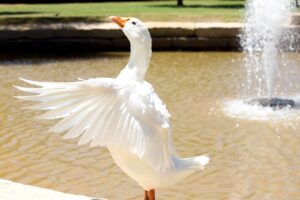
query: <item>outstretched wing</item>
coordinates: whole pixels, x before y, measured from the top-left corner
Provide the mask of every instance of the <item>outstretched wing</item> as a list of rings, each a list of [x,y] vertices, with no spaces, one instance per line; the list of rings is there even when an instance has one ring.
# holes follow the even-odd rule
[[[169,114],[165,106],[154,91],[151,85],[146,82],[140,83],[133,81],[127,81],[109,78],[98,78],[96,79],[80,80],[76,82],[40,82],[20,79],[32,85],[40,86],[35,88],[30,88],[15,86],[19,90],[35,94],[32,96],[18,96],[19,99],[34,101],[38,103],[27,108],[39,110],[45,110],[45,112],[37,118],[42,119],[60,119],[60,121],[49,130],[53,132],[66,132],[63,139],[72,139],[80,136],[79,144],[89,144],[92,146],[120,146],[135,154],[145,161],[156,170],[162,171],[173,166],[170,156],[176,154],[171,135],[171,130],[169,120]]]

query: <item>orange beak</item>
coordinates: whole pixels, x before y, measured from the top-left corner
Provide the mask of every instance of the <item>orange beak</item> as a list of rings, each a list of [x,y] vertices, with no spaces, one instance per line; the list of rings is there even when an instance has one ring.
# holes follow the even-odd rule
[[[110,16],[109,18],[115,23],[121,27],[122,29],[124,27],[126,22],[130,20],[130,18],[128,17],[124,17]]]

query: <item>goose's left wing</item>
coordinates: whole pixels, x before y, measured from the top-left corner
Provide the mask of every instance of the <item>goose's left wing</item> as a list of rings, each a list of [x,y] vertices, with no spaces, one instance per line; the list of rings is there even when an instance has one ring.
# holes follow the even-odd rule
[[[60,119],[60,121],[50,129],[53,132],[66,132],[63,139],[71,139],[80,136],[79,144],[85,144],[90,143],[91,146],[104,146],[115,145],[120,146],[135,154],[144,160],[156,170],[163,170],[172,167],[173,163],[170,155],[175,154],[175,149],[172,143],[171,130],[169,120],[169,114],[164,105],[154,91],[151,85],[146,82],[140,83],[133,81],[126,81],[110,78],[99,78],[95,79],[81,80],[74,82],[40,82],[21,79],[28,83],[40,87],[30,88],[16,86],[19,90],[35,94],[32,96],[19,96],[20,99],[35,101],[39,103],[28,107],[29,109],[40,110],[48,110],[37,118],[44,119]]]

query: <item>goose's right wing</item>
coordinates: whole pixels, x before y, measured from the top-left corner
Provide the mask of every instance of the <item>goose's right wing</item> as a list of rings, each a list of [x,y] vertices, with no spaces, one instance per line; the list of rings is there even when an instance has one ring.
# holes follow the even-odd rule
[[[173,162],[170,158],[170,154],[176,154],[173,146],[169,122],[169,114],[164,105],[155,93],[150,84],[144,84],[133,81],[125,81],[109,78],[98,78],[65,83],[55,82],[42,82],[23,80],[27,83],[41,87],[34,88],[16,87],[23,91],[32,93],[38,95],[28,96],[19,96],[20,99],[35,101],[40,102],[28,108],[47,111],[38,117],[42,119],[61,119],[58,123],[50,129],[54,132],[66,132],[64,138],[69,139],[81,136],[78,144],[85,144],[90,143],[91,146],[103,146],[114,145],[121,146],[131,152],[143,159],[156,170],[164,170],[172,166]]]

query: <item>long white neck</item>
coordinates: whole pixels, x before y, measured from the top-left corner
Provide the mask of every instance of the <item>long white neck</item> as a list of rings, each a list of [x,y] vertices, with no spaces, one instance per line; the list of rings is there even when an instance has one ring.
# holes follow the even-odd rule
[[[131,51],[129,61],[125,68],[123,69],[117,78],[120,79],[128,79],[137,81],[141,82],[143,81],[148,68],[152,52],[151,47],[151,38],[147,38],[143,41],[145,42],[140,42],[130,41],[130,47]]]

